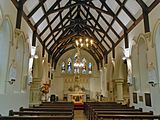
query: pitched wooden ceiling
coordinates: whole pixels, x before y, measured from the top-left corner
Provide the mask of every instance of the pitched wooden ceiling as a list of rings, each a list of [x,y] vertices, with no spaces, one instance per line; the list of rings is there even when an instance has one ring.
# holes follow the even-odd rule
[[[44,50],[46,50],[56,64],[58,60],[67,50],[74,49],[75,39],[76,36],[81,36],[88,37],[93,39],[95,44],[91,47],[87,48],[81,48],[83,49],[91,54],[97,63],[102,63],[102,59],[104,59],[104,57],[107,62],[107,56],[112,50],[114,55],[114,48],[119,44],[121,40],[125,40],[125,47],[127,48],[129,43],[127,37],[129,32],[144,18],[145,26],[145,31],[149,33],[148,14],[160,1],[160,0],[17,0],[11,0],[14,4],[18,10],[17,17],[17,22],[16,27],[20,29],[21,15],[25,19],[30,27],[33,31],[33,36],[32,45],[36,45],[36,39],[37,37],[43,47],[43,54],[44,56]]]

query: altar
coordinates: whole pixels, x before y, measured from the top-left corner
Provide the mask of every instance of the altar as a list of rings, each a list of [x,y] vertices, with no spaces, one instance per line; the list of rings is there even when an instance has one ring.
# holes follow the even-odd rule
[[[84,93],[69,93],[68,96],[68,101],[76,103],[82,103],[86,102],[86,94]]]

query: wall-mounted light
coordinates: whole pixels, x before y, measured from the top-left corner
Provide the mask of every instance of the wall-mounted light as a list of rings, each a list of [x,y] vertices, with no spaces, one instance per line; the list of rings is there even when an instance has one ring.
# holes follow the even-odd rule
[[[11,79],[7,82],[11,85],[15,82],[15,79]]]
[[[154,87],[158,84],[160,83],[156,83],[152,81],[147,82],[153,87]]]

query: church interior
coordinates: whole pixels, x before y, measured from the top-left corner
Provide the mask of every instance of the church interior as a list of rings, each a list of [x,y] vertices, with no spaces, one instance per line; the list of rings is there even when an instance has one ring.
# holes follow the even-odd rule
[[[0,60],[0,120],[44,120],[48,119],[57,120],[94,120],[123,119],[160,119],[160,109],[159,105],[160,97],[160,31],[160,0],[0,0],[0,57],[3,57]]]

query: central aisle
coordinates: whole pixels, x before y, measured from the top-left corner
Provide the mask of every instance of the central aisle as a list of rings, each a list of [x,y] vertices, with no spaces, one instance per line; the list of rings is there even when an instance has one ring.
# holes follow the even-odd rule
[[[87,120],[86,116],[83,114],[83,110],[74,110],[74,120]]]

